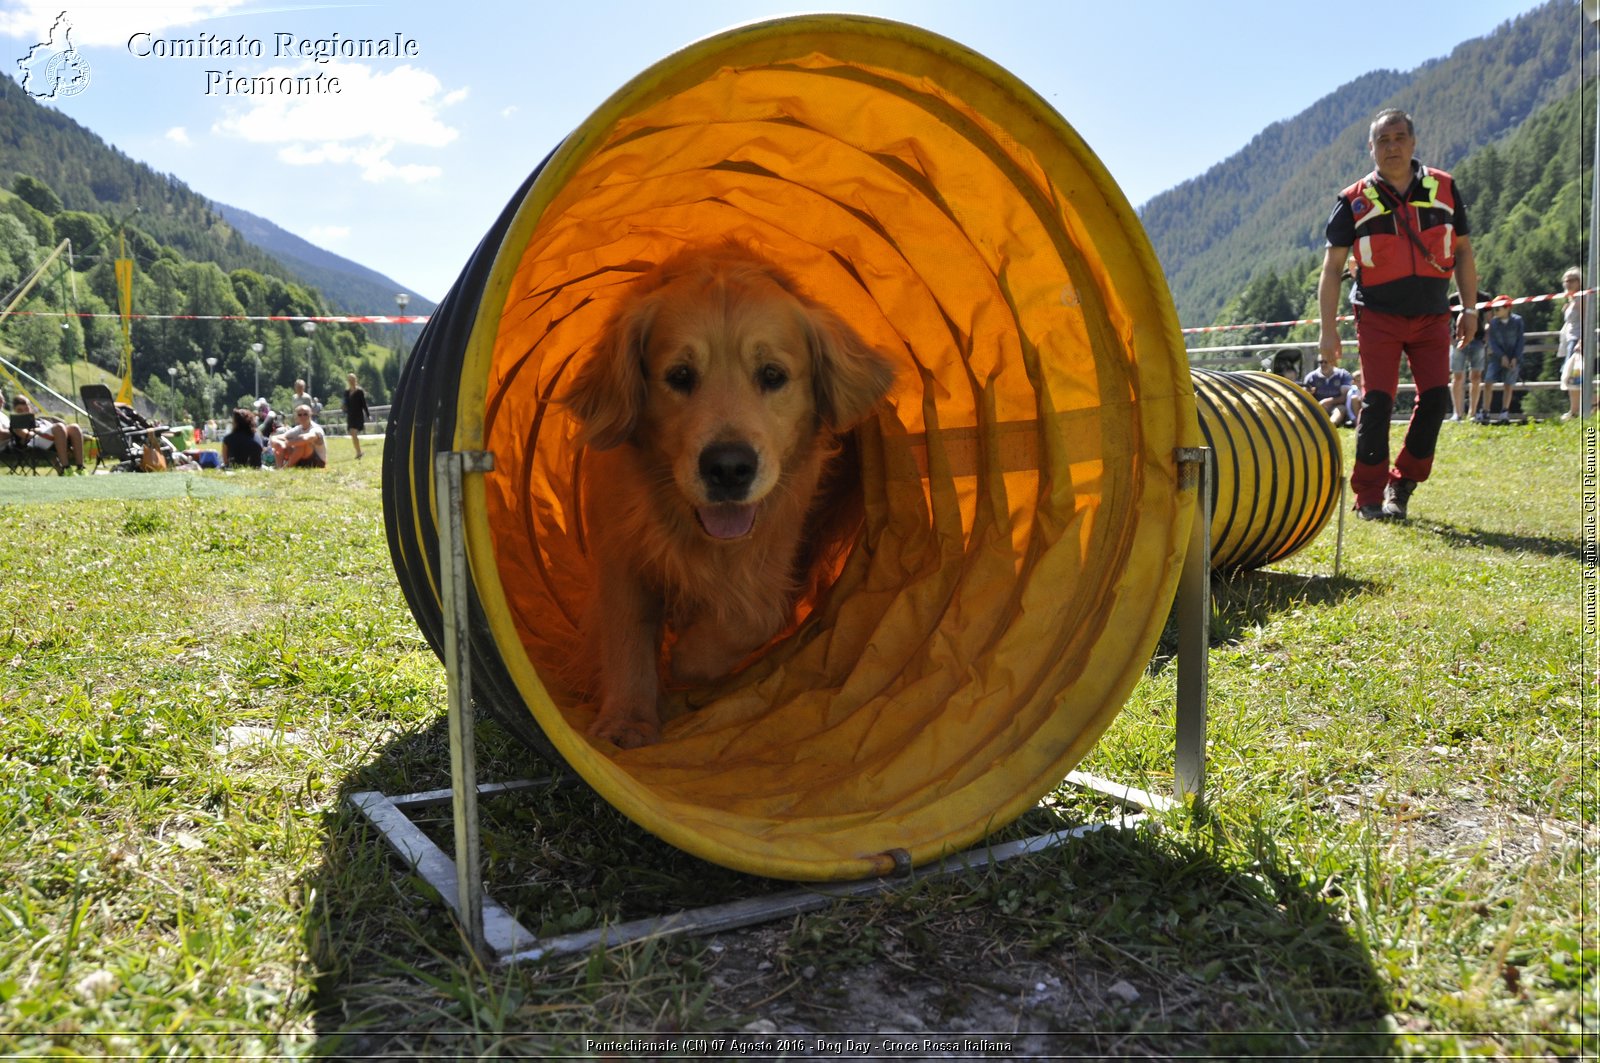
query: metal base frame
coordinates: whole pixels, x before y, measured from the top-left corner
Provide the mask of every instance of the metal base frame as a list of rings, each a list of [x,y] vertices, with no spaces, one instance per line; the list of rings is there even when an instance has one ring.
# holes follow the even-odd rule
[[[482,452],[445,452],[434,457],[438,509],[452,788],[394,796],[371,790],[350,795],[346,804],[366,818],[408,867],[438,892],[476,954],[491,966],[528,962],[651,938],[713,933],[758,924],[827,907],[841,899],[877,894],[918,881],[979,869],[1058,846],[1071,839],[1109,827],[1130,827],[1144,820],[1150,811],[1167,811],[1185,802],[1198,812],[1203,799],[1210,601],[1210,524],[1214,478],[1212,451],[1202,447],[1177,450],[1180,490],[1196,490],[1198,501],[1178,591],[1178,663],[1175,750],[1175,798],[1168,798],[1080,772],[1069,773],[1066,782],[1113,799],[1125,810],[1115,818],[1005,843],[979,846],[917,870],[906,864],[889,877],[800,887],[780,894],[743,899],[541,939],[484,891],[477,799],[511,795],[560,782],[559,778],[478,784],[471,704],[471,664],[467,653],[468,579],[461,506],[463,478],[493,469],[493,455]],[[453,805],[456,855],[453,859],[413,822],[408,811],[447,804]]]

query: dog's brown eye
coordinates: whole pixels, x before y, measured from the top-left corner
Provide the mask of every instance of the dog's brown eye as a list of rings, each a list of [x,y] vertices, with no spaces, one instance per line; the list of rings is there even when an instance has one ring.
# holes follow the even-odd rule
[[[759,383],[762,389],[768,391],[778,390],[787,384],[789,377],[788,373],[783,367],[776,365],[766,365],[760,370],[758,376]]]
[[[686,365],[677,365],[668,370],[664,378],[665,383],[672,389],[681,393],[686,394],[692,391],[696,382],[696,375],[693,367]]]

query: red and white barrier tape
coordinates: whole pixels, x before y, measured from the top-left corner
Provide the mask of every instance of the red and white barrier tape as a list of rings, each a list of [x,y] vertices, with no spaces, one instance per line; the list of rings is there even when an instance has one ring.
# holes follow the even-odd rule
[[[1185,335],[1275,327],[1289,327],[1311,324],[1320,324],[1320,319],[1302,319],[1285,321],[1250,323],[1185,328],[1180,331]],[[1568,293],[1560,292],[1556,293],[1517,297],[1511,300],[1513,305],[1544,302],[1565,298]],[[1572,294],[1577,295],[1588,295],[1600,290],[1595,287]],[[1341,322],[1354,320],[1353,315],[1340,315],[1336,320]],[[1476,309],[1483,310],[1489,307],[1489,302],[1476,303]]]
[[[405,325],[428,323],[429,315],[327,315],[317,316],[293,315],[225,315],[136,314],[129,317],[136,320],[248,321],[263,322]],[[1182,334],[1189,335],[1263,328],[1282,328],[1321,323],[1319,318],[1280,321],[1246,323],[1183,328]],[[17,311],[18,316],[97,318],[120,319],[120,315],[112,313],[45,311]],[[1547,302],[1566,297],[1567,293],[1559,292],[1512,298],[1512,305]],[[1600,290],[1592,287],[1574,294],[1588,295]],[[1340,315],[1336,321],[1352,321],[1353,315]],[[1476,305],[1481,311],[1491,304],[1484,302]]]
[[[404,325],[409,324],[425,324],[430,320],[428,315],[397,316],[393,315],[331,315],[317,316],[295,315],[214,315],[146,314],[136,313],[128,316],[134,320],[249,321],[303,323],[347,323]],[[48,311],[16,311],[17,316],[97,318],[120,319],[121,315],[109,312],[103,313]]]

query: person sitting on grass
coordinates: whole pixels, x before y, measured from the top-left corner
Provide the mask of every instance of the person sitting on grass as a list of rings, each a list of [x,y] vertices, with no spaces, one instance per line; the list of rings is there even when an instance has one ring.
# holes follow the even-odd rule
[[[281,467],[326,468],[327,456],[325,433],[321,426],[313,420],[311,407],[303,403],[294,408],[295,424],[275,435],[270,442],[275,454],[275,464]]]
[[[54,451],[52,459],[58,474],[64,476],[71,470],[81,475],[85,472],[82,431],[79,426],[36,414],[36,420],[32,430],[11,425],[13,436],[19,441],[40,450]],[[31,415],[35,413],[26,398],[18,395],[12,402],[13,415]]]
[[[221,457],[224,467],[233,468],[244,467],[261,468],[263,447],[256,431],[255,415],[247,409],[237,408],[232,411],[232,423],[230,432],[223,436],[220,442]]]
[[[1302,386],[1312,394],[1334,425],[1344,424],[1348,396],[1354,382],[1350,372],[1340,367],[1338,355],[1328,352],[1320,352],[1318,366],[1302,378]]]
[[[1335,423],[1342,426],[1354,428],[1358,421],[1363,402],[1362,371],[1358,368],[1352,374],[1352,385],[1347,392],[1343,414],[1343,418]]]
[[[257,399],[255,413],[257,434],[264,445],[279,431],[279,426],[276,413],[272,410],[269,400],[263,397]]]

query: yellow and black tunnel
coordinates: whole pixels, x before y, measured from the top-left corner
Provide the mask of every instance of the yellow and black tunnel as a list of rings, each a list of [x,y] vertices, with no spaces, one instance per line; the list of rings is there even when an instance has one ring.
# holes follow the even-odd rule
[[[1192,372],[1202,433],[1214,456],[1215,481],[1211,541],[1211,567],[1223,573],[1256,568],[1282,560],[1313,541],[1336,511],[1341,495],[1342,451],[1335,427],[1314,397],[1301,386],[1278,375],[1262,372],[1230,372],[1195,368]]]
[[[1059,783],[1113,720],[1150,656],[1169,611],[1197,499],[1180,485],[1175,450],[1202,445],[1194,392],[1170,295],[1141,226],[1113,180],[1066,122],[1014,76],[965,48],[917,28],[864,17],[805,16],[746,26],[686,47],[627,83],[559,146],[518,191],[433,317],[403,373],[384,457],[385,510],[392,555],[410,605],[435,648],[443,642],[431,457],[442,450],[489,450],[495,471],[469,480],[464,515],[472,585],[471,648],[480,698],[520,736],[568,765],[619,811],[681,849],[741,871],[808,881],[885,874],[903,853],[918,865],[970,845],[1018,816]],[[626,752],[585,737],[594,699],[562,680],[589,587],[576,494],[575,423],[555,401],[632,279],[682,246],[737,239],[780,263],[898,365],[898,380],[884,412],[857,431],[868,522],[829,588],[794,632],[717,687],[673,693],[662,742]]]

